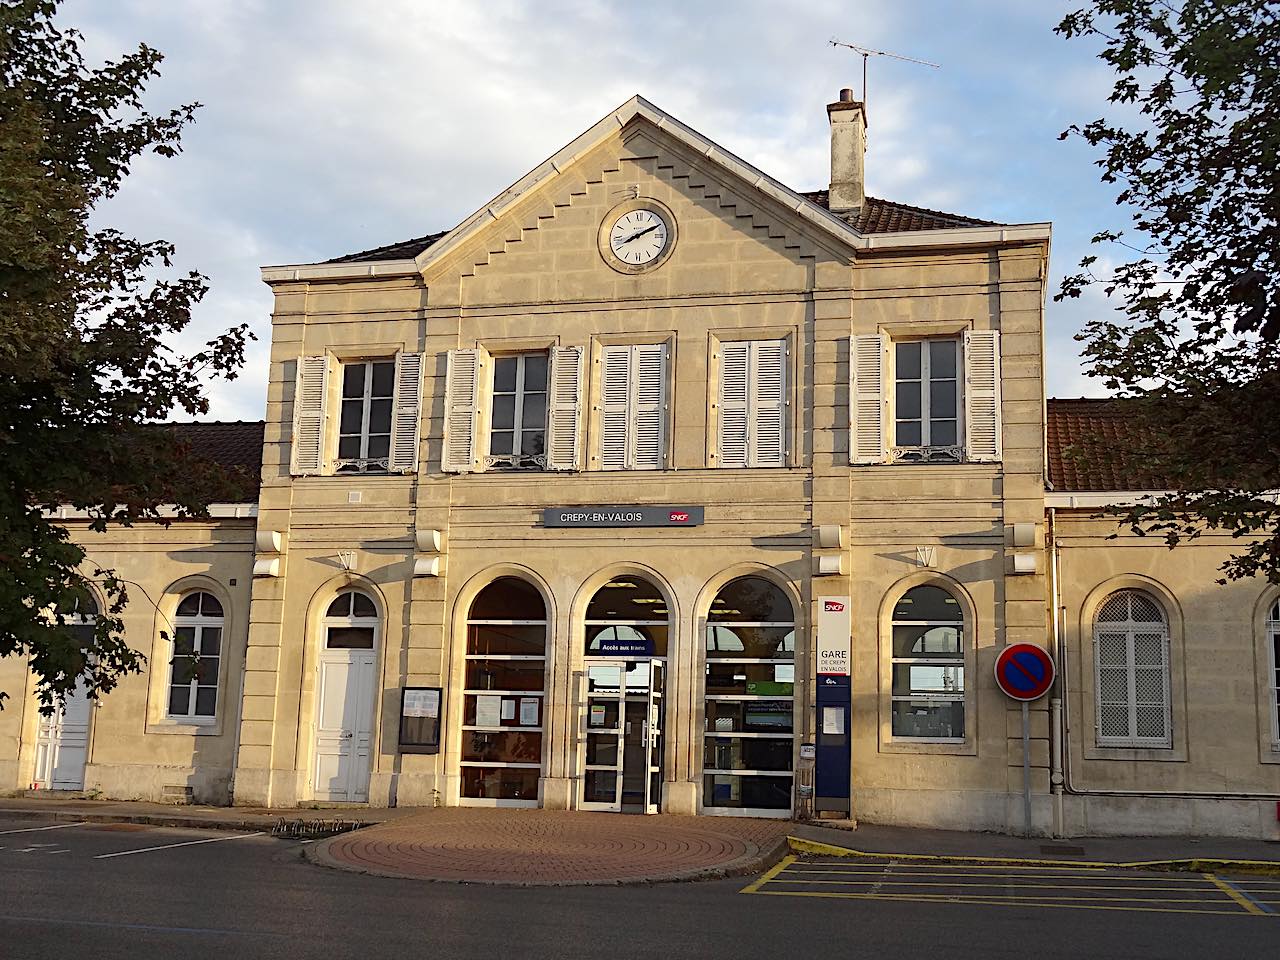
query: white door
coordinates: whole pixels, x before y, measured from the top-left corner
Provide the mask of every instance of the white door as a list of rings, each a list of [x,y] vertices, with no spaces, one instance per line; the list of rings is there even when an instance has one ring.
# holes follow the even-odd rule
[[[62,710],[52,716],[40,718],[37,742],[35,786],[42,789],[83,791],[91,704],[82,680],[67,698]]]
[[[313,769],[315,799],[344,802],[364,802],[368,800],[372,731],[374,680],[374,656],[372,651],[354,650],[343,653],[327,652],[319,662],[317,723]]]

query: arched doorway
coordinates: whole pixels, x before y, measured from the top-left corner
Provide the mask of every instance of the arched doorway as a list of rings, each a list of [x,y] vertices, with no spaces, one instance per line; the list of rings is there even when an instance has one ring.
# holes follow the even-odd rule
[[[718,592],[706,617],[704,693],[705,722],[702,806],[708,811],[739,814],[780,815],[791,810],[793,793],[795,624],[792,605],[783,589],[760,576],[745,576],[732,580]]]
[[[339,593],[326,609],[322,624],[321,637],[322,645],[318,659],[316,730],[313,767],[314,799],[343,802],[364,802],[368,800],[372,750],[377,648],[380,631],[380,618],[373,600],[362,591],[351,589]]]
[[[84,789],[92,704],[83,678],[79,678],[73,692],[68,694],[60,708],[50,715],[41,715],[37,732],[35,786],[41,789],[79,791]],[[69,612],[62,615],[65,624],[83,650],[91,647],[99,608],[92,596],[87,596]]]
[[[668,603],[654,584],[637,575],[616,576],[593,595],[586,612],[581,731],[584,741],[581,807],[585,809],[656,813],[662,800],[666,657],[671,629]]]
[[[540,592],[530,583],[514,577],[501,577],[481,590],[472,603],[467,620],[461,761],[461,803],[467,805],[537,806],[544,746],[548,627],[546,605]]]

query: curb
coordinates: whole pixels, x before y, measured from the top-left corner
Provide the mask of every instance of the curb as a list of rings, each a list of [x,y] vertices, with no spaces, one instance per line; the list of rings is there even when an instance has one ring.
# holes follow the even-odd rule
[[[397,872],[393,869],[364,867],[341,860],[329,853],[329,847],[342,835],[311,843],[303,851],[304,858],[318,866],[373,877],[414,881],[422,883],[451,883],[515,888],[526,887],[550,887],[641,886],[663,883],[686,883],[723,879],[755,874],[776,865],[790,853],[789,837],[780,838],[768,849],[758,848],[742,857],[718,866],[676,873],[617,879],[570,880],[503,880],[423,877],[419,875]]]
[[[274,816],[251,820],[226,818],[185,817],[180,815],[105,813],[75,813],[67,811],[36,810],[24,808],[14,810],[0,808],[0,815],[8,819],[50,819],[55,822],[126,823],[184,829],[201,829],[234,831],[247,830],[264,830],[269,833],[281,818]],[[370,821],[360,826],[372,826],[386,821]]]
[[[1189,858],[1143,861],[1100,861],[1030,858],[911,854],[884,852],[862,851],[788,835],[786,841],[793,853],[855,858],[867,858],[963,864],[1129,869],[1165,872],[1238,873],[1262,876],[1280,876],[1280,861],[1207,858]]]

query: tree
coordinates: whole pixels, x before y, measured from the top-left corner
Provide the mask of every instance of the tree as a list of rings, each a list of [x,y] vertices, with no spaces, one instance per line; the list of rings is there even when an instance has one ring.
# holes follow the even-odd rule
[[[191,322],[191,310],[207,290],[200,273],[168,277],[175,249],[164,241],[140,241],[93,222],[95,209],[119,190],[133,160],[148,151],[172,158],[197,103],[153,115],[139,99],[146,82],[157,75],[161,54],[146,46],[93,70],[82,58],[80,33],[57,26],[55,0],[0,0],[0,565],[0,656],[26,656],[36,677],[41,709],[49,713],[82,677],[91,696],[105,694],[122,675],[140,671],[144,658],[123,639],[121,613],[129,599],[125,583],[111,571],[97,567],[49,513],[63,504],[88,512],[93,530],[161,518],[160,507],[176,504],[178,516],[201,516],[211,498],[228,495],[235,481],[155,423],[176,412],[194,416],[208,412],[205,384],[209,377],[234,378],[249,334],[244,325],[222,333],[194,355],[180,356],[168,342]],[[71,630],[67,618],[95,593],[105,600],[92,630]]]
[[[1102,272],[1095,254],[1082,259],[1080,273],[1065,278],[1056,300],[1078,296],[1097,285],[1116,306],[1114,313],[1090,321],[1080,335],[1089,375],[1099,377],[1116,396],[1128,399],[1148,438],[1142,449],[1122,453],[1176,491],[1122,511],[1123,523],[1139,534],[1161,534],[1171,547],[1210,531],[1228,532],[1240,542],[1222,568],[1224,580],[1261,575],[1280,583],[1280,509],[1273,494],[1280,486],[1280,147],[1280,4],[1273,0],[1098,0],[1064,18],[1055,30],[1064,37],[1101,40],[1099,58],[1117,73],[1109,100],[1118,119],[1099,119],[1065,131],[1100,149],[1101,180],[1118,187],[1116,202],[1129,212],[1131,234],[1103,229],[1092,240],[1118,252],[1119,265]]]

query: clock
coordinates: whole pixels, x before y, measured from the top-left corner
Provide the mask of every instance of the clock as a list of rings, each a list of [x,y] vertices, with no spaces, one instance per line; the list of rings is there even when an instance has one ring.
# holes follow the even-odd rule
[[[613,208],[605,217],[601,225],[599,238],[601,254],[609,265],[620,272],[635,274],[656,268],[669,256],[674,244],[676,231],[674,214],[664,205],[646,198],[637,198]]]

